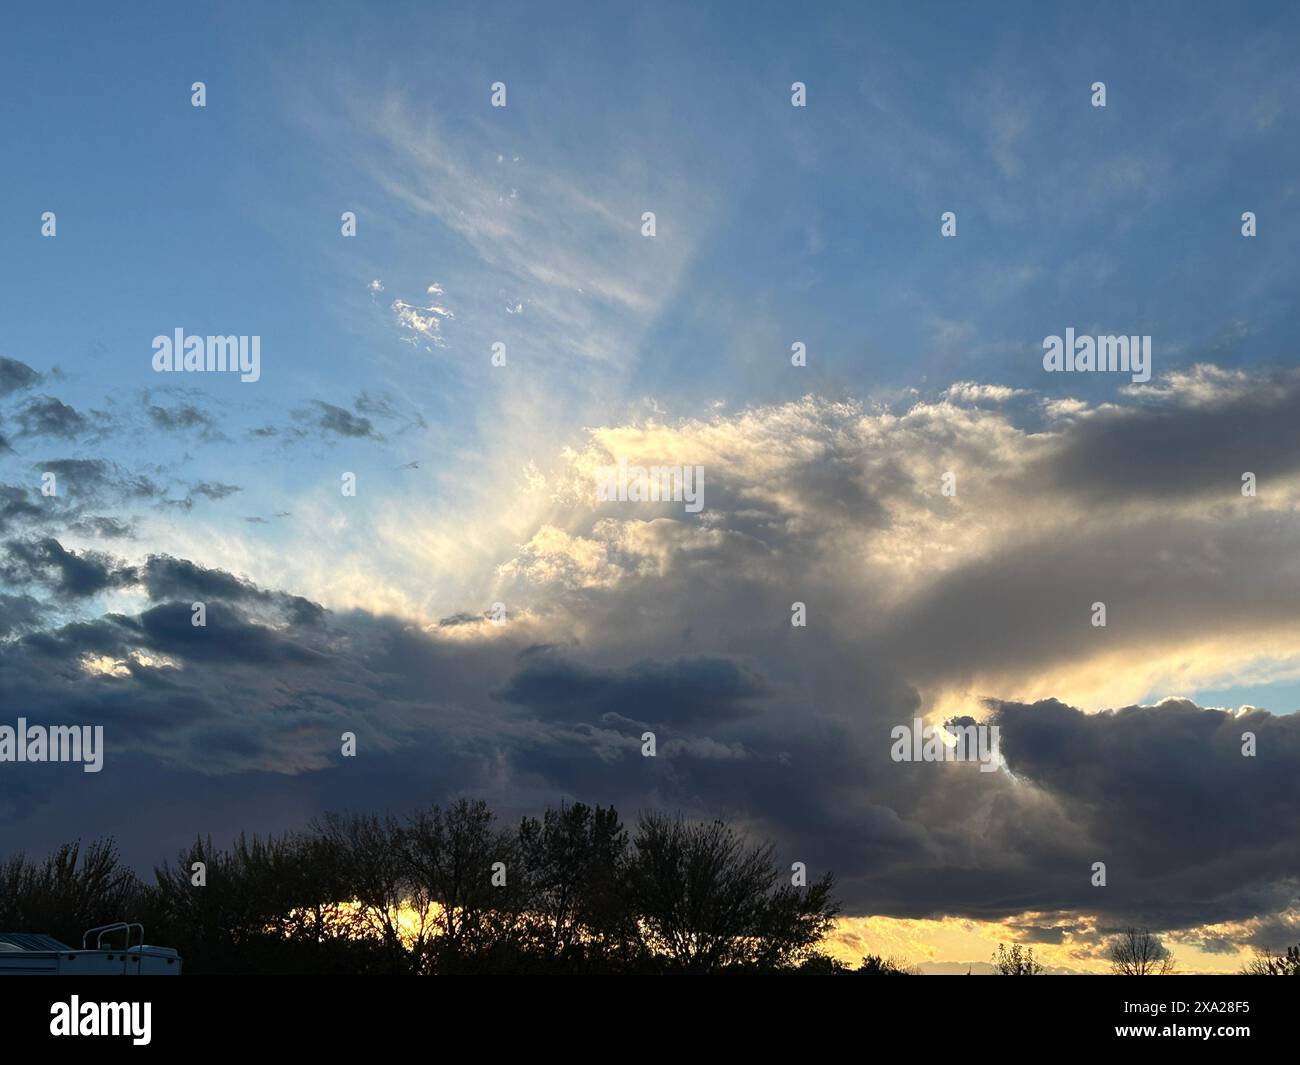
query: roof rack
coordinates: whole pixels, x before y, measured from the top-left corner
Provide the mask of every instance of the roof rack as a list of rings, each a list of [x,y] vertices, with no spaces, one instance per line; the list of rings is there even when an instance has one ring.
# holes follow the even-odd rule
[[[144,932],[143,925],[138,922],[116,922],[88,929],[83,935],[83,949],[88,949],[87,941],[92,934],[98,933],[95,949],[102,950],[102,940],[105,935],[113,931],[122,930],[126,931],[126,938],[124,949],[130,950],[131,946],[131,929],[139,929],[139,941],[137,946],[142,946],[144,941]]]

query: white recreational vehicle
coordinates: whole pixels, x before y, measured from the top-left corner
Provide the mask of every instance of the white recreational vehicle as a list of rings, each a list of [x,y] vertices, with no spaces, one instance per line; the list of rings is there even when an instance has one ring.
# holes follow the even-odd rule
[[[145,944],[143,926],[138,923],[119,922],[90,929],[83,936],[82,949],[74,949],[48,935],[32,933],[0,933],[0,975],[180,975],[182,961],[175,949]],[[125,932],[123,947],[103,947],[104,936],[117,931]],[[95,946],[90,948],[87,941],[96,934]],[[138,929],[138,941],[132,946],[133,933]]]

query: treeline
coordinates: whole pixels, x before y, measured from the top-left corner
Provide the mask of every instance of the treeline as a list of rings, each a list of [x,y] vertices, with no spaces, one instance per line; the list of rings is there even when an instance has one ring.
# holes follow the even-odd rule
[[[1112,974],[1124,976],[1173,975],[1176,971],[1172,954],[1160,939],[1148,930],[1130,927],[1113,938],[1106,954]],[[1281,954],[1265,949],[1257,949],[1253,960],[1242,968],[1241,975],[1300,975],[1300,946],[1289,946]],[[1046,968],[1035,958],[1033,948],[1015,944],[1010,947],[1000,944],[993,958],[994,971],[1000,975],[1042,975]]]
[[[1244,973],[1248,975],[1279,975],[1300,976],[1300,945],[1285,948],[1284,952],[1278,953],[1265,949],[1258,951],[1254,960],[1245,967]]]
[[[142,920],[150,942],[177,947],[189,973],[453,974],[458,973],[901,973],[903,967],[874,956],[852,969],[818,950],[839,910],[830,873],[803,885],[776,864],[771,844],[753,844],[721,820],[702,824],[656,814],[643,815],[630,833],[612,808],[567,805],[505,829],[482,801],[463,801],[403,817],[330,814],[297,833],[264,839],[243,837],[224,850],[201,838],[146,882],[122,865],[112,841],[66,845],[42,862],[16,855],[0,862],[0,930],[46,932],[78,948],[85,928],[120,920]]]

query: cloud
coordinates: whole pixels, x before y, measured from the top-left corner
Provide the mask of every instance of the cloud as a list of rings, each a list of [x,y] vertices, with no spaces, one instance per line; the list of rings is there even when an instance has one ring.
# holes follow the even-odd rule
[[[163,431],[182,432],[198,429],[205,435],[211,434],[216,428],[214,418],[194,405],[186,403],[170,408],[154,405],[149,405],[148,412],[151,423]]]
[[[191,492],[211,500],[221,500],[241,490],[239,486],[212,482],[201,481],[191,485]]]
[[[312,401],[317,413],[316,426],[326,432],[348,437],[370,437],[375,435],[372,424],[368,418],[357,416],[343,408],[319,401]]]
[[[72,459],[43,459],[32,464],[35,471],[54,473],[59,494],[56,498],[63,499],[75,508],[121,504],[147,500],[161,501],[166,496],[166,488],[148,475],[132,472],[109,460],[76,458]]]
[[[47,606],[28,594],[16,595],[0,592],[0,638],[6,638],[14,634],[33,629],[42,624],[48,612]]]
[[[1279,828],[1300,818],[1300,784],[1293,770],[1300,757],[1300,716],[1277,716],[1258,710],[1240,714],[1199,706],[1187,700],[1167,700],[1155,706],[1132,706],[1089,715],[1055,700],[1029,704],[993,701],[991,721],[1002,727],[1002,753],[1012,774],[1047,794],[1071,814],[1074,830],[1071,844],[1087,867],[1099,860],[1123,874],[1109,877],[1101,899],[1088,899],[1089,884],[1060,895],[1061,900],[1111,913],[1115,920],[1161,917],[1162,927],[1235,919],[1257,913],[1262,883],[1274,883],[1277,902],[1299,887],[1300,841]],[[1243,757],[1243,732],[1256,737],[1257,754]]]
[[[527,707],[548,718],[582,717],[592,719],[615,713],[635,721],[673,723],[735,719],[753,713],[749,702],[765,694],[763,679],[736,662],[717,658],[696,657],[666,662],[642,661],[620,670],[594,669],[558,658],[533,663],[516,673],[496,697]]]
[[[190,561],[165,555],[151,555],[143,567],[143,579],[150,599],[155,602],[173,599],[206,601],[214,599],[232,603],[274,605],[290,620],[296,624],[313,625],[324,619],[323,607],[302,597],[259,589],[254,583],[222,570],[200,566]]]
[[[32,501],[33,493],[28,489],[19,486],[7,485],[0,485],[0,532],[8,532],[14,525],[35,520],[44,516],[42,509]]]
[[[981,402],[1002,403],[1016,397],[1028,395],[1030,391],[1001,385],[981,384],[971,381],[961,381],[951,385],[943,392],[944,397],[954,402],[976,404]]]
[[[43,380],[43,376],[26,364],[16,360],[0,356],[0,397],[34,386]]]
[[[454,317],[453,313],[447,308],[437,304],[431,304],[426,307],[413,305],[399,299],[393,301],[391,308],[399,327],[409,334],[408,339],[421,338],[439,347],[444,345],[441,330],[443,321]]]
[[[89,551],[77,553],[68,550],[52,537],[28,541],[12,540],[5,544],[5,560],[0,569],[7,581],[17,584],[45,583],[58,595],[76,598],[92,596],[135,580],[135,571],[120,566],[111,556]]]
[[[354,409],[360,414],[391,422],[403,430],[424,429],[428,427],[419,410],[402,411],[392,396],[385,394],[373,394],[363,390],[354,400]]]
[[[352,85],[341,90],[341,105],[362,145],[348,156],[392,203],[418,220],[437,220],[472,252],[450,278],[428,286],[427,296],[440,297],[444,289],[460,293],[456,315],[441,299],[395,299],[391,305],[395,323],[406,339],[436,349],[446,346],[443,328],[453,318],[497,317],[503,300],[515,308],[528,307],[529,331],[515,342],[541,364],[560,365],[574,356],[607,366],[624,360],[634,337],[649,327],[683,271],[709,212],[710,193],[689,177],[689,161],[661,158],[650,175],[619,146],[601,173],[575,166],[544,139],[520,144],[508,173],[483,161],[497,156],[486,130],[464,132],[481,139],[482,152],[463,137],[454,138],[424,110],[396,92],[377,99]],[[652,241],[639,236],[640,217],[648,200],[658,207],[662,238]],[[620,174],[639,174],[632,188]],[[527,172],[526,185],[515,175]]]
[[[70,522],[70,528],[75,532],[84,536],[107,539],[120,538],[131,538],[133,534],[131,525],[112,517],[97,515],[88,515]]]
[[[1297,717],[1144,698],[1298,668],[1294,453],[1274,447],[1256,499],[1219,480],[1219,451],[1188,446],[1181,490],[1149,493],[1128,469],[1111,495],[1069,475],[1113,432],[1160,469],[1159,440],[1191,440],[1237,419],[1253,425],[1291,402],[1285,377],[1200,375],[1043,424],[1034,405],[956,402],[911,400],[895,409],[811,397],[695,418],[652,417],[595,425],[569,450],[531,457],[521,534],[483,574],[475,597],[430,596],[439,609],[420,619],[338,606],[340,572],[361,586],[432,583],[457,562],[406,548],[404,523],[379,524],[364,551],[336,551],[318,585],[297,588],[293,576],[261,583],[204,559],[160,552],[124,559],[39,538],[14,538],[6,563],[15,586],[8,640],[0,643],[0,691],[32,717],[69,713],[113,724],[117,758],[142,780],[202,778],[209,799],[252,792],[306,814],[347,799],[381,808],[426,800],[431,773],[446,791],[483,793],[508,814],[564,796],[707,815],[743,811],[744,822],[814,868],[835,868],[851,914],[1014,922],[1022,940],[1082,952],[1130,922],[1202,932],[1205,944],[1246,943],[1261,920],[1296,905],[1296,853],[1278,834],[1296,815]],[[893,725],[965,715],[1000,726],[1004,771],[890,759]],[[595,472],[615,461],[703,465],[705,508],[596,501]],[[52,788],[25,784],[10,842],[54,837],[71,823]],[[62,468],[84,486],[129,483],[130,474],[105,463]],[[361,417],[398,421],[394,400],[364,393],[354,403]],[[14,521],[37,527],[54,516],[17,494]],[[337,753],[343,731],[357,734],[364,757],[347,767]],[[1092,862],[1107,861],[1108,888],[1090,885]],[[505,623],[491,624],[483,611],[494,600],[507,604]],[[1108,603],[1107,628],[1089,624],[1092,602]],[[1241,732],[1257,734],[1259,755],[1241,757]],[[658,735],[656,758],[640,754],[645,729]],[[207,627],[191,624],[193,602],[207,604]],[[791,626],[792,603],[806,605],[807,626]],[[943,472],[956,473],[957,495],[942,493]],[[235,813],[208,815],[236,829]]]
[[[1223,497],[1240,490],[1242,473],[1250,471],[1262,480],[1291,476],[1300,468],[1300,372],[1291,370],[1251,373],[1222,371],[1216,367],[1199,366],[1186,373],[1172,374],[1149,392],[1133,389],[1130,394],[1140,402],[1132,405],[1113,404],[1081,420],[1062,440],[1062,447],[1043,461],[1041,473],[1053,490],[1093,499],[1121,494],[1133,500],[1198,495]]]
[[[28,401],[18,414],[18,421],[22,434],[28,436],[46,436],[68,438],[75,437],[90,428],[86,418],[73,408],[50,396],[41,396]]]

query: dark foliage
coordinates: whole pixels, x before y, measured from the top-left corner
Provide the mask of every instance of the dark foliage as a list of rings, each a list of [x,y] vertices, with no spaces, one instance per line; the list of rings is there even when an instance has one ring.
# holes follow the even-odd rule
[[[1283,953],[1276,953],[1266,950],[1259,952],[1253,961],[1248,964],[1243,971],[1247,975],[1287,975],[1300,976],[1300,945],[1287,947]]]
[[[753,845],[721,821],[702,824],[656,814],[645,815],[630,836],[613,809],[567,804],[506,830],[482,801],[462,800],[445,809],[435,806],[404,818],[329,814],[299,833],[264,839],[242,837],[225,850],[199,838],[146,884],[121,865],[113,842],[65,846],[40,864],[17,854],[0,864],[0,930],[47,932],[76,946],[89,926],[125,919],[144,921],[149,940],[178,948],[190,973],[327,973],[414,974],[489,973],[716,973],[729,972],[892,973],[902,969],[874,957],[855,970],[816,951],[838,912],[830,873],[806,886],[792,886],[774,859],[771,845]]]
[[[1000,943],[994,957],[993,964],[999,975],[1041,975],[1044,967],[1035,959],[1033,947],[1027,948],[1020,944],[1015,944],[1010,947]]]

